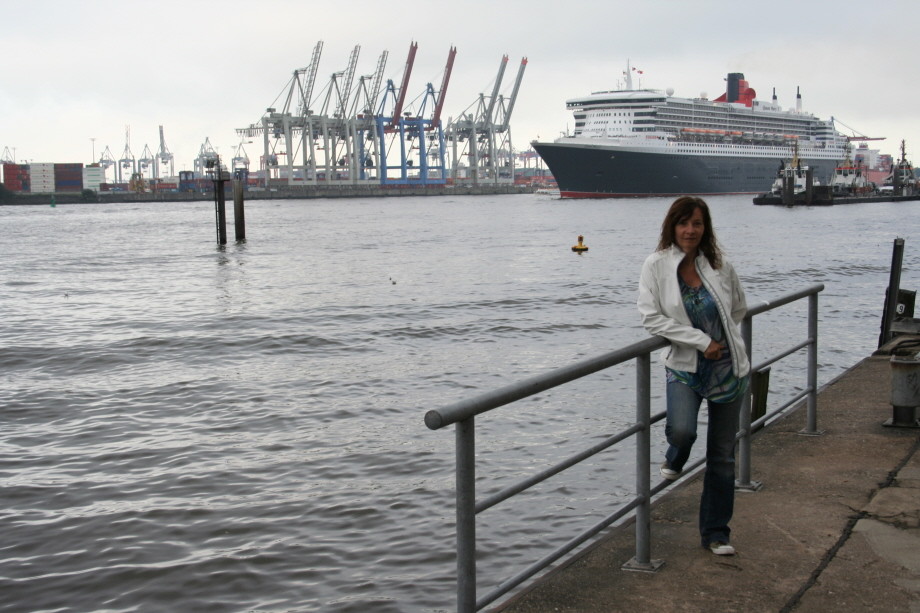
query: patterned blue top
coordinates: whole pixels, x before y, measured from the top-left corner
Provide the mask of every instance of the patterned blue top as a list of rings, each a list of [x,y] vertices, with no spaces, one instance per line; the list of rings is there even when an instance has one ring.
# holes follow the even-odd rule
[[[702,352],[698,352],[698,364],[696,373],[667,369],[668,381],[676,380],[686,384],[697,393],[713,402],[724,403],[735,400],[745,391],[747,378],[738,379],[733,373],[731,356],[727,347],[721,357],[715,360],[704,358]],[[690,286],[678,275],[683,304],[694,327],[703,331],[716,342],[727,346],[726,337],[714,298],[703,285],[696,288]]]

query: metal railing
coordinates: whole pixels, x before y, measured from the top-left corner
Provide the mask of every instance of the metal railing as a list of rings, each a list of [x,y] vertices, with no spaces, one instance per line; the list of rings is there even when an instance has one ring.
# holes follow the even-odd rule
[[[663,562],[650,559],[650,505],[652,497],[670,484],[666,481],[650,487],[651,425],[663,419],[667,412],[651,415],[651,353],[668,345],[664,339],[653,337],[617,350],[536,376],[440,409],[428,411],[424,418],[426,425],[433,431],[456,423],[457,609],[458,613],[471,613],[485,607],[538,573],[631,512],[635,511],[635,557],[622,565],[625,570],[655,571]],[[551,467],[508,487],[481,501],[475,500],[475,416],[631,360],[636,360],[636,417],[634,425]],[[636,437],[635,496],[608,517],[575,537],[553,552],[502,583],[477,601],[476,591],[476,515],[632,436]],[[807,348],[806,388],[787,403],[751,423],[751,394],[747,393],[741,407],[738,438],[738,488],[757,489],[760,485],[750,480],[750,435],[803,398],[807,399],[807,425],[802,434],[817,435],[817,343],[818,293],[824,289],[822,283],[750,308],[742,324],[742,333],[749,357],[752,350],[753,316],[808,298],[808,328],[805,340],[752,367],[752,372],[758,371],[802,349]],[[701,459],[684,468],[689,473],[706,460]]]

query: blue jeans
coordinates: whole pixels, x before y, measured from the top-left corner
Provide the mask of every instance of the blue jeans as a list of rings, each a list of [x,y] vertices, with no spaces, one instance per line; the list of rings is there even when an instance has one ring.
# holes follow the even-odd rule
[[[736,400],[726,403],[708,402],[709,416],[707,432],[706,464],[699,516],[699,525],[702,543],[705,548],[715,541],[729,542],[730,529],[728,525],[733,514],[735,478],[735,438],[738,431],[740,407],[744,396],[742,393]],[[697,437],[698,414],[703,397],[680,381],[668,381],[667,386],[667,419],[665,432],[669,446],[664,456],[672,469],[681,471],[689,457],[692,446]]]

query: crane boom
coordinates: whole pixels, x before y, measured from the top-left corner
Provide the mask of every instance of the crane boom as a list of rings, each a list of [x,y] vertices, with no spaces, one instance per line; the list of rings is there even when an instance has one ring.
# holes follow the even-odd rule
[[[519,69],[508,104],[508,106],[504,113],[499,129],[501,131],[507,130],[509,126],[511,116],[518,93],[519,89],[527,63],[527,58],[522,58],[522,59]]]
[[[502,59],[493,89],[491,97],[483,119],[485,122],[492,123],[494,109],[498,96],[498,94],[508,60],[508,56],[504,55]]]
[[[413,41],[410,45],[409,51],[401,84],[394,108],[393,115],[391,121],[391,127],[395,127],[399,123],[402,110],[404,104],[409,81],[418,45]]]
[[[378,95],[379,97],[383,77],[388,57],[388,51],[384,50],[378,60],[378,65],[375,73],[371,91],[369,93],[369,107],[372,113],[375,108]]]
[[[349,60],[349,64],[346,70],[343,83],[343,87],[339,94],[339,102],[338,111],[339,117],[346,117],[348,101],[350,97],[351,90],[359,54],[360,52],[360,45],[356,45],[353,50]]]
[[[434,127],[438,125],[443,107],[445,96],[449,82],[456,53],[456,48],[452,46],[450,49],[444,75],[436,104],[431,121],[431,126]]]
[[[323,41],[318,41],[313,52],[310,65],[307,67],[301,96],[302,114],[306,114],[306,112],[309,108],[310,103],[323,47]]]

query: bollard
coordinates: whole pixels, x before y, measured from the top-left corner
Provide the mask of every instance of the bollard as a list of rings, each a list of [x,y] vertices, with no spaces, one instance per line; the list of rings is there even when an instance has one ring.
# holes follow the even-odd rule
[[[884,426],[914,428],[920,427],[916,414],[917,407],[920,406],[920,361],[914,357],[893,355],[890,360],[891,366],[891,386],[890,401],[893,407],[892,418],[883,423]]]

